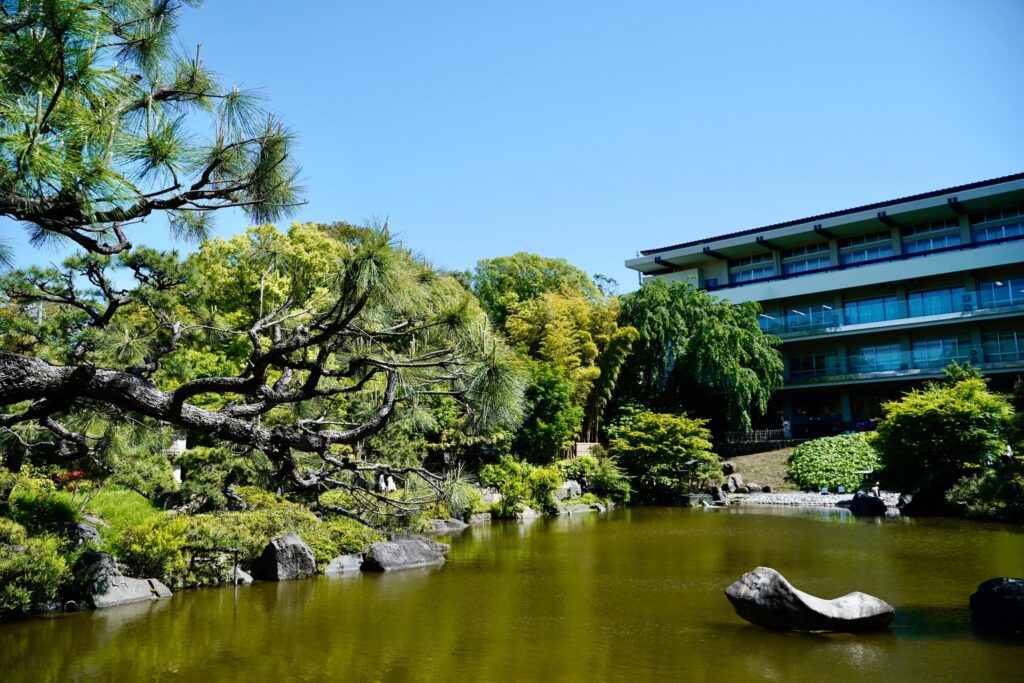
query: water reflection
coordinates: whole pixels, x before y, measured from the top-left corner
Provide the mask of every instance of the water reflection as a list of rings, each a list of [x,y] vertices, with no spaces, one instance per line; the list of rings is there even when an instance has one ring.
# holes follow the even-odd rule
[[[642,508],[472,528],[461,535],[439,538],[453,545],[447,566],[384,574],[349,574],[286,583],[183,592],[166,601],[0,625],[0,663],[4,681],[238,680],[355,680],[424,681],[761,680],[798,681],[871,675],[915,680],[1020,680],[1013,644],[971,635],[967,617],[967,597],[982,580],[999,575],[1018,575],[1024,540],[1019,528],[946,520],[856,519],[843,510],[744,508],[716,511]],[[784,634],[753,627],[736,617],[721,591],[741,574],[758,565],[774,566],[801,589],[827,598],[862,589],[896,605],[897,617],[890,632],[853,636]]]

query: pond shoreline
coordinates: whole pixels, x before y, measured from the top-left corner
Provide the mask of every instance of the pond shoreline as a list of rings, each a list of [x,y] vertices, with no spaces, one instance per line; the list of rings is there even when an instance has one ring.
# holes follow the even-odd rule
[[[854,493],[839,494],[835,493],[826,494],[797,492],[771,492],[773,493],[728,494],[738,505],[767,505],[813,507],[836,507],[843,503],[847,503],[853,499]],[[896,492],[881,491],[880,496],[889,508],[896,508],[900,494]]]

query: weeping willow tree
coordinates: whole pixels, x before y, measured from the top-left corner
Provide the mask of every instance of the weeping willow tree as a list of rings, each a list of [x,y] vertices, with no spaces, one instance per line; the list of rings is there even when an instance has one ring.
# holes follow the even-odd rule
[[[687,284],[656,279],[634,292],[621,297],[620,324],[634,327],[639,335],[621,372],[616,391],[617,404],[635,403],[659,410],[701,409],[711,394],[723,395],[728,417],[742,429],[749,429],[752,415],[765,413],[772,390],[782,386],[783,363],[777,348],[781,343],[777,337],[764,334],[757,324],[757,303],[734,305]]]
[[[522,389],[519,369],[503,345],[492,337],[485,315],[462,286],[391,244],[386,230],[301,225],[284,234],[267,225],[230,240],[208,241],[189,259],[132,243],[149,221],[181,238],[205,239],[219,210],[237,208],[259,223],[284,215],[299,202],[291,134],[251,93],[221,85],[198,51],[181,55],[171,48],[182,4],[171,0],[48,0],[41,2],[0,2],[0,215],[21,222],[36,246],[54,241],[75,245],[79,251],[58,266],[14,271],[0,281],[0,452],[8,465],[26,461],[90,468],[144,484],[153,480],[158,462],[150,457],[182,429],[212,448],[231,448],[232,458],[263,462],[277,487],[348,490],[356,503],[337,512],[358,516],[370,508],[411,504],[375,492],[372,485],[380,472],[422,479],[414,504],[443,495],[443,480],[414,464],[397,470],[388,462],[363,459],[360,445],[405,408],[433,396],[457,402],[464,431],[479,432],[518,421]],[[9,244],[0,244],[0,261],[11,258]]]

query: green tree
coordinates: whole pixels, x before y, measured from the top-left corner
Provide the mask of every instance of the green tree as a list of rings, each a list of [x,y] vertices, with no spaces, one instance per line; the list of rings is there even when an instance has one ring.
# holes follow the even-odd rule
[[[702,489],[709,481],[716,481],[721,476],[720,459],[712,451],[711,437],[704,421],[683,416],[642,411],[632,415],[615,430],[616,436],[609,441],[609,452],[630,479],[632,489],[641,500],[669,501],[680,494]]]
[[[572,395],[573,389],[571,383],[545,363],[535,362],[531,364],[531,378],[525,392],[525,411],[523,423],[517,432],[513,445],[514,452],[528,461],[539,464],[549,463],[561,456],[571,445],[577,433],[583,413],[582,408],[574,404]]]
[[[513,255],[479,260],[471,277],[472,290],[497,327],[503,327],[511,303],[530,301],[548,292],[579,293],[587,297],[598,298],[600,291],[587,274],[563,259],[542,257],[536,254],[520,252]]]
[[[634,292],[622,297],[619,324],[636,328],[639,336],[622,370],[616,401],[620,405],[633,401],[655,409],[700,408],[709,392],[723,394],[729,416],[743,429],[749,428],[752,414],[765,412],[772,391],[781,386],[783,365],[778,349],[781,340],[761,332],[756,319],[759,309],[756,303],[733,305],[689,284],[655,279]]]
[[[424,397],[450,396],[462,405],[461,428],[478,433],[516,425],[521,411],[522,373],[511,351],[492,335],[485,315],[458,281],[438,273],[391,244],[387,232],[339,230],[337,226],[295,225],[286,235],[266,225],[231,239],[209,241],[183,263],[163,256],[140,266],[136,251],[114,257],[73,257],[63,269],[11,273],[4,286],[21,307],[44,302],[64,317],[58,330],[23,315],[33,340],[31,355],[0,351],[0,404],[7,404],[0,426],[17,431],[35,459],[115,469],[105,436],[112,423],[184,428],[207,446],[233,446],[238,453],[268,459],[278,485],[302,489],[342,487],[354,490],[369,509],[376,500],[366,494],[376,471],[394,467],[368,448],[357,458],[355,450]],[[217,500],[211,489],[225,483],[222,466],[209,460],[209,477],[193,479],[205,500]],[[439,496],[442,482],[415,462],[396,469],[425,479]],[[130,271],[139,285],[126,293],[113,285],[118,268]],[[83,272],[101,285],[84,289],[69,272]]]
[[[1004,432],[1012,416],[1012,408],[1005,398],[989,391],[981,379],[967,379],[951,385],[933,383],[920,390],[912,390],[901,399],[883,405],[883,415],[872,442],[879,452],[887,486],[903,491],[921,490],[934,494],[944,494],[968,469],[979,467],[998,460],[1005,445]]]

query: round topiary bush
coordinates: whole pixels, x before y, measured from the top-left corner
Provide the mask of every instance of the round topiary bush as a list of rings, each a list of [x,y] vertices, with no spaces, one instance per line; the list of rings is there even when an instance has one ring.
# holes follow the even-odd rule
[[[863,479],[858,470],[878,469],[880,462],[878,452],[868,444],[864,434],[858,433],[821,438],[806,442],[797,447],[789,459],[789,476],[799,487],[818,489],[824,487],[834,490],[841,486],[849,490],[857,489]]]

